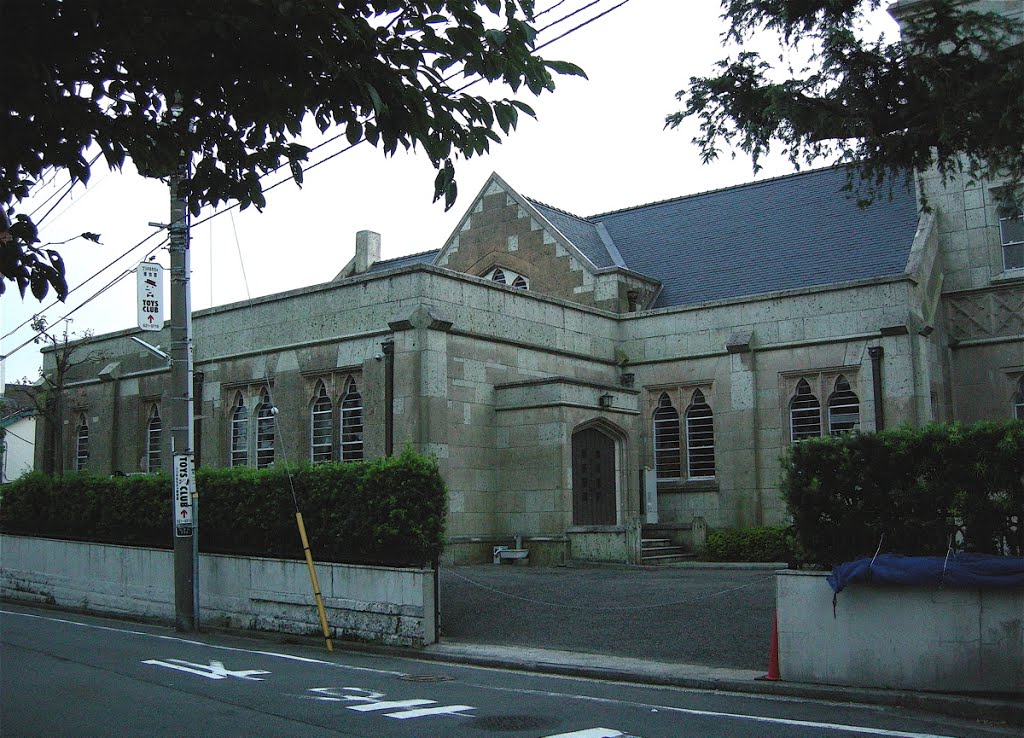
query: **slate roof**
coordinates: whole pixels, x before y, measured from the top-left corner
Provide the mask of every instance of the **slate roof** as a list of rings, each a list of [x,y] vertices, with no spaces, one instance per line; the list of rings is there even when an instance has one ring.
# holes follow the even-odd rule
[[[615,262],[599,234],[595,223],[542,203],[533,199],[527,198],[541,214],[571,242],[598,268],[615,266]]]
[[[661,282],[662,288],[653,308],[677,307],[709,301],[737,299],[776,291],[806,288],[903,274],[920,218],[915,195],[901,183],[893,188],[892,199],[882,196],[868,208],[858,208],[854,195],[841,191],[847,180],[844,167],[830,167],[585,217],[581,217],[528,198],[541,215],[600,269],[619,265]],[[373,263],[370,273],[416,264],[433,264],[440,249]],[[601,237],[602,226],[611,244]]]
[[[884,196],[867,208],[859,209],[853,196],[840,191],[847,179],[844,168],[832,167],[587,217],[587,223],[603,223],[629,269],[661,281],[664,288],[653,307],[670,307],[901,274],[905,270],[918,222],[916,196],[901,184],[895,187],[891,201]]]
[[[387,260],[381,260],[373,263],[368,270],[368,274],[415,264],[433,264],[441,249],[436,249],[430,251],[398,257]]]

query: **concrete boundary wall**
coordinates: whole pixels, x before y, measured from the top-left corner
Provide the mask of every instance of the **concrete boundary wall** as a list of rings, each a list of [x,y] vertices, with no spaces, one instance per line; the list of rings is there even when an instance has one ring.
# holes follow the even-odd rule
[[[833,593],[822,572],[777,571],[777,604],[780,672],[783,680],[850,686],[952,692],[1024,693],[1024,590],[947,588],[916,586],[853,584],[838,594],[833,616]]]
[[[174,620],[173,555],[170,551],[4,535],[0,537],[0,598],[41,603],[93,613]],[[317,572],[333,637],[401,646],[420,646],[435,642],[434,572],[426,569],[318,563]],[[200,558],[200,623],[204,625],[299,634],[321,634],[321,629],[305,561],[202,554]]]

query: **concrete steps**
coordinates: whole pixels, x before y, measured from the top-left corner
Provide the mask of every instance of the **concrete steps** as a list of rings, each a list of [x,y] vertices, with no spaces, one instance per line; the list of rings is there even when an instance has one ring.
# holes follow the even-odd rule
[[[694,559],[695,555],[686,551],[682,547],[673,545],[669,538],[641,538],[641,565],[653,565],[675,563]]]

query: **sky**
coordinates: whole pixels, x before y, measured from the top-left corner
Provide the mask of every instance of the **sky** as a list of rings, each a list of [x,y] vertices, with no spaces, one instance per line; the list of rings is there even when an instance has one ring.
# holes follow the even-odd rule
[[[725,27],[718,0],[631,0],[542,51],[544,57],[572,61],[585,69],[589,79],[558,77],[556,91],[534,98],[527,92],[518,96],[537,110],[537,121],[521,115],[519,127],[489,154],[455,162],[460,196],[450,212],[432,201],[434,171],[426,156],[400,152],[391,158],[365,143],[307,172],[302,189],[289,182],[268,193],[266,209],[227,212],[191,230],[192,302],[194,311],[331,280],[353,256],[356,231],[367,229],[381,233],[383,259],[441,248],[492,171],[522,194],[572,213],[585,216],[792,173],[792,164],[779,156],[769,156],[756,176],[745,154],[726,155],[704,166],[693,139],[698,127],[691,121],[674,130],[665,130],[664,117],[682,107],[675,97],[692,76],[710,75],[714,62],[735,51],[723,48],[720,36]],[[133,327],[137,316],[134,273],[94,298],[104,285],[142,260],[159,239],[129,250],[155,231],[148,223],[169,220],[168,191],[162,182],[140,178],[128,162],[122,172],[108,172],[103,164],[96,165],[88,187],[78,186],[44,219],[40,234],[43,243],[56,243],[86,231],[101,234],[101,245],[78,239],[58,248],[66,262],[69,286],[74,288],[113,261],[114,265],[72,293],[64,304],[19,297],[11,282],[0,300],[0,351],[6,382],[37,379],[41,358],[36,344],[18,347],[34,335],[25,322],[41,312],[48,322],[79,336],[87,330],[99,334]],[[60,173],[47,186],[39,187],[21,211],[42,214],[54,204],[42,202],[68,180]],[[617,4],[620,0],[600,0],[592,7],[538,37],[542,42]],[[537,28],[586,4],[590,0],[570,0],[537,21]],[[881,11],[873,16],[872,31],[895,35],[896,24]],[[342,148],[343,139],[311,155],[311,163]],[[165,248],[155,251],[157,263],[170,265]],[[761,52],[774,48],[773,39],[764,38]],[[538,12],[557,0],[537,0]],[[470,89],[477,94],[491,94],[482,84]],[[272,183],[286,175],[269,176]]]

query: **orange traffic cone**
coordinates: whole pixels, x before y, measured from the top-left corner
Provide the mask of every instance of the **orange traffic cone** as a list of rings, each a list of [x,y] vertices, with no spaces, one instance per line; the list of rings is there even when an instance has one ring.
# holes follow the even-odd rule
[[[766,675],[757,678],[758,680],[771,681],[777,681],[781,679],[779,665],[778,628],[778,617],[776,611],[773,624],[772,636],[770,646],[768,672]]]

